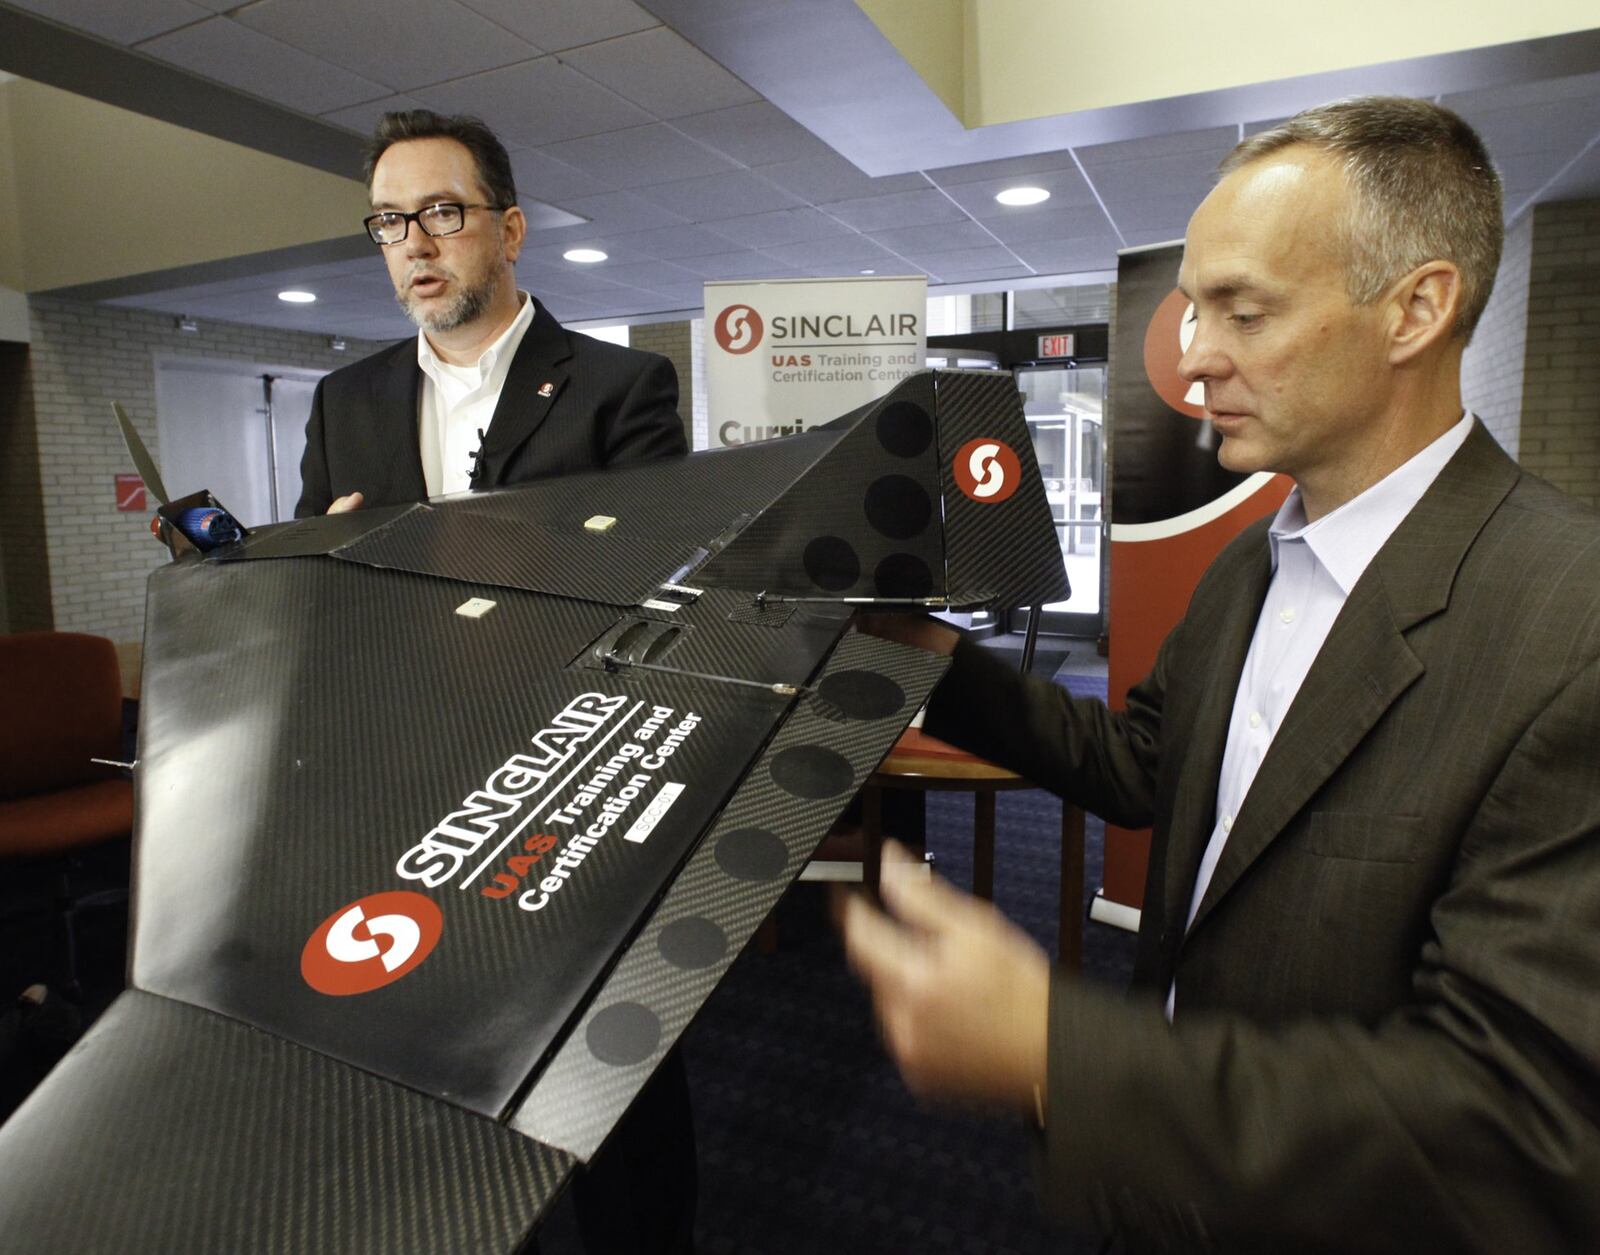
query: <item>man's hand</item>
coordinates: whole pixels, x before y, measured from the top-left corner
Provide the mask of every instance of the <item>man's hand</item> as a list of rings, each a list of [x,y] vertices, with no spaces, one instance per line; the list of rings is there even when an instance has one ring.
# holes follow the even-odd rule
[[[359,490],[335,499],[326,510],[326,514],[335,514],[353,511],[357,509],[363,504],[364,496]]]
[[[897,614],[881,612],[857,614],[854,624],[857,631],[921,649],[942,656],[950,656],[960,638],[960,632],[945,623],[926,615]]]
[[[888,914],[875,908],[863,894],[851,893],[840,904],[839,920],[851,966],[869,987],[886,1045],[908,1086],[917,1094],[992,1103],[1032,1116],[1046,1080],[1047,1018],[1050,981],[1049,960],[1041,948],[987,903],[964,894],[937,878],[925,879],[912,856],[893,841],[885,843],[880,889]]]

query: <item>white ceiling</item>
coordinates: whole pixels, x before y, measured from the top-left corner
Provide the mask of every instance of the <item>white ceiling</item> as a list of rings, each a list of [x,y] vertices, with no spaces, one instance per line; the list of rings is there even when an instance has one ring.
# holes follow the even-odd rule
[[[1113,270],[1117,249],[1180,237],[1219,160],[1240,136],[1270,122],[1267,105],[1295,94],[1217,96],[1196,107],[1122,111],[1111,125],[1036,126],[995,134],[997,151],[1044,145],[1044,150],[950,165],[949,149],[982,156],[981,132],[949,140],[950,117],[921,86],[906,87],[906,65],[852,3],[810,0],[806,49],[788,48],[753,20],[793,2],[786,0],[449,0],[9,0],[12,20],[35,15],[29,37],[91,36],[141,83],[170,115],[186,84],[247,96],[256,129],[277,119],[285,146],[314,122],[363,136],[383,110],[418,106],[483,115],[509,146],[522,195],[588,221],[533,231],[518,276],[564,321],[638,318],[699,309],[704,280],[924,272],[932,285],[1004,285]],[[408,334],[379,263],[350,222],[351,243],[145,276],[79,293],[119,304],[223,320],[379,339]],[[1440,95],[1482,130],[1506,180],[1508,218],[1538,200],[1600,195],[1600,60],[1593,41],[1569,44],[1566,59],[1510,58],[1478,79],[1493,84]],[[1050,189],[1050,200],[1029,209],[998,206],[994,192],[1021,179]],[[577,244],[603,248],[610,260],[588,268],[561,260]],[[289,307],[275,298],[288,285],[316,291],[317,304]],[[1107,142],[1067,142],[1071,135],[1130,135]],[[709,20],[736,5],[738,29]],[[830,73],[827,49],[850,49]],[[868,176],[862,166],[900,172]],[[838,101],[854,101],[843,122]]]

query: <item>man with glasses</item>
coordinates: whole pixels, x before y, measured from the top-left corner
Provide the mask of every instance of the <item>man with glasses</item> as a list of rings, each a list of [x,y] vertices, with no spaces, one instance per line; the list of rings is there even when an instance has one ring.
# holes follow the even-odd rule
[[[527,233],[507,153],[482,121],[419,110],[385,114],[366,152],[365,173],[374,212],[364,225],[384,258],[400,304],[420,334],[327,376],[318,387],[308,425],[297,516],[401,502],[685,453],[687,448],[677,406],[677,377],[669,360],[565,331],[532,296],[516,288],[514,266]]]
[[[420,334],[329,375],[318,385],[309,419],[297,517],[389,504],[682,454],[686,449],[675,371],[668,359],[565,331],[531,295],[516,288],[514,269],[527,230],[505,148],[480,120],[416,111],[385,114],[366,152],[365,171],[373,211],[364,224],[386,263],[399,301]],[[666,1058],[598,1157],[575,1177],[573,1192],[578,1227],[589,1255],[690,1251],[697,1178],[691,1110],[682,1059],[674,1049]]]

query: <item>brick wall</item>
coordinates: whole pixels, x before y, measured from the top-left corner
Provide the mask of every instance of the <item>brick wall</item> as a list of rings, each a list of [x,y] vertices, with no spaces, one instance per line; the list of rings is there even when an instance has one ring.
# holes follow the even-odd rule
[[[632,347],[661,354],[672,361],[677,372],[680,392],[679,411],[685,421],[691,449],[707,448],[707,418],[702,378],[704,369],[703,320],[690,321],[670,321],[635,325],[630,328],[629,342]]]
[[[1525,214],[1508,230],[1493,293],[1462,361],[1463,403],[1480,417],[1513,459],[1519,456],[1529,285],[1533,243],[1533,214]]]
[[[13,629],[24,626],[20,618],[25,612],[31,625],[95,633],[121,641],[142,637],[145,582],[151,570],[165,560],[165,550],[148,533],[149,513],[120,513],[115,510],[113,475],[132,470],[109,405],[121,400],[159,464],[155,421],[155,359],[158,354],[331,370],[378,347],[351,339],[344,354],[328,348],[328,336],[202,321],[199,333],[184,333],[177,330],[173,316],[53,298],[30,298],[33,339],[28,364],[37,437],[36,472],[41,487],[37,504],[13,522],[8,516],[4,553],[12,554],[15,527],[43,538],[47,563],[50,623],[30,622],[38,614],[7,599]],[[9,443],[4,450],[6,484],[13,475],[26,476],[26,454],[14,459],[16,451]]]
[[[1534,207],[1524,375],[1520,459],[1524,466],[1592,505],[1600,505],[1600,200],[1545,203]]]

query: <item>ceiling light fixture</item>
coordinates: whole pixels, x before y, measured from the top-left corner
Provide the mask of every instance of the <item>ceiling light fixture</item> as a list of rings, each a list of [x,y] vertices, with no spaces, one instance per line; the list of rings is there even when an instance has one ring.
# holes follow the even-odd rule
[[[314,293],[308,291],[291,289],[282,291],[277,294],[280,301],[297,304],[307,304],[315,302],[317,298]]]
[[[573,248],[563,254],[564,259],[575,263],[586,264],[592,264],[608,260],[608,254],[598,249],[590,248]]]
[[[858,272],[862,275],[875,275],[877,270],[869,268],[867,269],[862,269]]]
[[[1005,189],[996,194],[995,198],[998,203],[1009,206],[1026,206],[1038,204],[1050,198],[1050,192],[1046,189],[1034,186],[1019,186]]]

